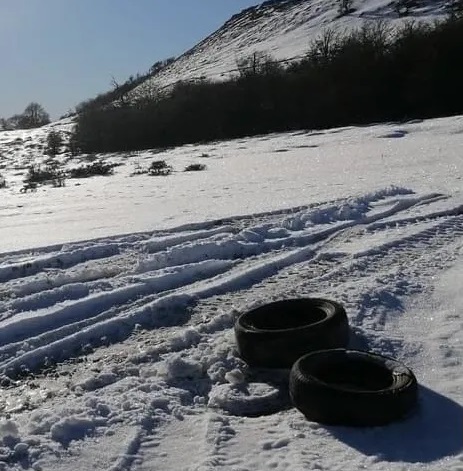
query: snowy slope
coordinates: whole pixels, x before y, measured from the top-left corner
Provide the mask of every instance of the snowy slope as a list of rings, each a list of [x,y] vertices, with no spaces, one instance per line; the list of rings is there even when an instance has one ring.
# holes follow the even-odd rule
[[[73,120],[70,117],[44,126],[40,128],[10,131],[0,131],[0,174],[6,177],[10,187],[21,184],[26,170],[29,166],[43,163],[48,157],[45,153],[47,145],[47,136],[49,132],[54,131],[59,132],[63,139],[64,143],[67,143],[74,126]],[[69,155],[63,155],[59,160],[68,161]]]
[[[133,99],[149,96],[157,90],[168,86],[180,80],[193,80],[203,78],[214,80],[224,80],[237,73],[237,60],[247,57],[257,51],[268,53],[276,60],[289,60],[303,56],[308,50],[312,41],[319,36],[324,29],[329,28],[342,32],[359,27],[367,22],[383,20],[392,27],[409,20],[430,21],[445,17],[444,0],[423,1],[420,6],[411,10],[408,16],[398,17],[391,0],[354,0],[353,5],[354,11],[348,15],[340,17],[338,12],[339,0],[276,0],[246,9],[230,18],[222,27],[185,53],[158,74],[139,85],[128,95]]]

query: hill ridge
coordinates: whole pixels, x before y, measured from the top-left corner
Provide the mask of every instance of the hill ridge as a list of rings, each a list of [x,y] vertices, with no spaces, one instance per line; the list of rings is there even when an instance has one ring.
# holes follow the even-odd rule
[[[223,80],[230,78],[237,69],[237,60],[256,52],[264,52],[279,60],[285,60],[302,55],[308,50],[311,42],[326,28],[331,27],[340,31],[347,31],[361,26],[367,21],[383,20],[392,25],[400,24],[409,19],[431,21],[444,17],[445,0],[432,1],[421,0],[418,6],[410,11],[410,15],[399,16],[394,8],[394,2],[390,0],[358,0],[353,2],[354,11],[347,15],[339,15],[339,0],[269,0],[258,5],[247,8],[233,15],[219,28],[182,54],[178,58],[129,92],[128,98],[135,101],[146,97],[179,81],[192,81],[200,79]]]

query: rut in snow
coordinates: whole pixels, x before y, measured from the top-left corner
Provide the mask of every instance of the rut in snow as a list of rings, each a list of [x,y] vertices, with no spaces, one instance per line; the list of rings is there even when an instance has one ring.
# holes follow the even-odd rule
[[[140,326],[153,329],[184,324],[186,320],[185,308],[197,300],[247,289],[300,263],[311,262],[319,287],[337,277],[348,277],[351,270],[371,270],[390,250],[397,254],[411,245],[425,244],[432,237],[450,238],[461,236],[463,228],[463,205],[456,205],[440,194],[416,195],[406,189],[393,187],[359,197],[289,211],[264,214],[257,218],[240,218],[160,233],[142,234],[66,245],[57,249],[3,256],[0,273],[3,280],[0,307],[0,371],[13,376],[22,370],[35,370],[45,363],[63,361],[78,354],[83,346],[122,341]],[[368,251],[352,249],[352,253],[336,250],[336,242],[355,231],[364,239],[372,238]]]

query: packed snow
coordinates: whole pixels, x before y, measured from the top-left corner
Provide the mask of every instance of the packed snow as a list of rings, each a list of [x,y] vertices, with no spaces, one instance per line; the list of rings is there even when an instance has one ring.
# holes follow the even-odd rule
[[[0,470],[64,470],[264,470],[463,470],[463,327],[461,286],[463,282],[463,203],[462,180],[463,116],[417,122],[280,134],[161,150],[95,156],[118,164],[112,176],[67,181],[66,187],[40,186],[36,192],[20,193],[26,166],[43,160],[41,149],[47,130],[0,132],[1,164],[8,188],[1,189],[0,292]],[[356,429],[310,423],[288,401],[286,370],[269,371],[249,369],[237,355],[232,325],[240,313],[269,301],[302,296],[317,296],[337,300],[346,307],[351,328],[350,345],[400,359],[413,369],[420,383],[419,409],[405,421],[384,427]],[[175,168],[169,177],[134,175],[134,170],[162,158]],[[57,157],[64,170],[90,157],[62,155]],[[183,172],[184,166],[198,162],[208,165],[202,172]],[[21,147],[17,137],[36,147]]]

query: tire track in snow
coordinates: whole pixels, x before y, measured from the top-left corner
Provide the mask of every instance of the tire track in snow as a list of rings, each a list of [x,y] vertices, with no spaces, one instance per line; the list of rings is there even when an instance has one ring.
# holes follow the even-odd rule
[[[159,251],[186,241],[192,242],[197,240],[206,239],[233,231],[232,226],[223,227],[193,232],[189,231],[183,234],[154,237],[142,241],[136,240],[133,245],[123,244],[111,240],[108,245],[100,244],[90,245],[82,248],[77,244],[73,244],[60,251],[33,255],[29,254],[24,256],[18,262],[13,255],[10,260],[6,256],[0,266],[0,280],[4,285],[0,292],[0,296],[5,298],[9,291],[14,295],[23,294],[30,294],[77,281],[92,281],[102,278],[113,277],[122,274],[132,268],[134,261],[139,259],[141,254]],[[34,279],[33,275],[45,274],[41,279]],[[68,270],[78,265],[78,270]],[[100,268],[96,262],[102,262]],[[8,281],[12,285],[9,290]],[[89,266],[88,262],[94,262]]]
[[[320,253],[309,262],[302,263],[297,266],[291,266],[274,277],[264,279],[261,286],[254,285],[252,291],[236,292],[232,295],[235,301],[230,303],[230,309],[233,304],[249,307],[249,298],[256,298],[258,289],[265,286],[267,295],[265,301],[268,301],[269,283],[275,284],[274,293],[284,293],[283,297],[297,296],[306,293],[329,293],[335,289],[338,293],[337,297],[343,298],[348,305],[354,304],[352,299],[339,292],[338,287],[351,282],[363,282],[367,277],[383,271],[391,278],[397,278],[396,272],[403,264],[407,265],[409,260],[413,258],[413,254],[420,255],[425,247],[429,249],[425,256],[425,260],[434,260],[433,255],[452,240],[458,240],[463,234],[463,221],[461,217],[449,221],[445,221],[433,228],[424,230],[420,234],[404,238],[402,242],[396,241],[397,251],[392,250],[391,256],[385,256],[386,252],[391,250],[388,246],[378,249],[374,257],[367,253],[364,260],[359,263],[356,258],[349,257],[343,261],[342,257],[334,257],[329,253]],[[194,310],[202,312],[195,322],[207,318],[206,311],[211,311],[209,319],[217,318],[217,305],[224,308],[224,296],[212,295],[200,301]],[[403,275],[397,280],[398,289],[398,295],[406,295],[409,290],[420,289],[412,284],[404,284],[400,281],[410,276],[410,270],[418,270],[422,267],[421,260],[417,258],[417,263],[410,267],[409,272],[404,271]],[[210,335],[230,328],[233,324],[233,319],[219,323],[214,323],[215,327],[202,331]],[[366,284],[366,296],[372,296],[374,292]],[[425,241],[426,245],[422,247],[415,245],[418,239]],[[360,325],[360,317],[353,322]],[[194,347],[197,339],[190,345]],[[379,284],[386,281],[379,279]],[[447,263],[445,257],[442,263]],[[445,230],[445,237],[441,236]],[[293,288],[287,290],[288,285]],[[389,270],[384,269],[389,266]]]
[[[86,261],[110,257],[119,254],[121,249],[119,244],[110,243],[108,244],[96,245],[83,248],[76,248],[75,250],[65,251],[44,255],[34,256],[28,261],[18,262],[10,264],[4,262],[0,267],[0,282],[5,282],[14,279],[33,275],[47,269],[53,268],[66,269],[78,264]]]
[[[6,301],[36,294],[38,293],[43,296],[48,291],[77,283],[89,283],[100,280],[105,282],[125,272],[129,266],[133,265],[135,257],[130,255],[116,256],[97,261],[86,261],[70,269],[45,269],[35,275],[18,279],[13,279],[3,283],[0,293],[0,300]]]
[[[16,351],[24,348],[23,341],[27,339],[29,345],[33,347],[38,354],[38,348],[50,348],[51,344],[58,342],[62,344],[62,339],[78,333],[83,327],[90,327],[95,323],[107,321],[109,316],[113,316],[117,307],[128,303],[134,299],[149,296],[152,292],[166,291],[181,287],[205,277],[208,278],[222,272],[230,267],[233,263],[214,260],[210,260],[199,264],[182,266],[158,276],[140,278],[140,282],[126,285],[120,288],[107,292],[96,293],[80,300],[63,306],[53,310],[47,310],[41,315],[37,315],[31,319],[25,312],[22,317],[11,319],[9,323],[4,323],[0,333],[0,358],[9,357]],[[126,306],[125,310],[130,310],[130,306]],[[142,302],[146,304],[146,298]]]
[[[0,300],[37,293],[77,282],[85,282],[116,277],[135,269],[139,273],[150,270],[149,264],[143,261],[144,254],[165,251],[179,246],[186,241],[191,248],[192,242],[210,240],[209,248],[221,237],[238,232],[244,227],[262,219],[264,227],[270,219],[274,225],[274,217],[286,218],[288,215],[304,209],[322,206],[329,203],[318,203],[310,206],[234,218],[206,223],[191,224],[179,229],[180,234],[175,233],[175,229],[147,234],[111,238],[106,241],[109,246],[104,244],[105,239],[96,239],[92,246],[91,242],[69,244],[40,249],[36,252],[26,251],[2,256],[0,266],[0,281],[4,281],[0,290]],[[164,263],[164,266],[169,266],[173,263]],[[142,264],[137,263],[141,259]]]
[[[296,213],[296,217],[290,219],[297,220],[297,213],[314,213],[319,218],[339,211],[340,204],[344,200],[334,200],[333,202],[319,203],[309,206],[226,219],[204,223],[191,224],[167,231],[98,239],[79,243],[74,243],[42,248],[33,253],[29,250],[5,254],[1,257],[0,270],[0,283],[15,279],[33,275],[47,269],[67,269],[90,260],[104,259],[119,254],[123,251],[131,248],[140,251],[157,251],[161,248],[167,248],[178,245],[179,241],[193,241],[210,237],[220,232],[233,232],[232,223],[238,227],[245,227],[255,224],[256,220],[270,221],[275,225],[275,219],[288,218],[288,215]],[[351,203],[363,205],[364,209],[367,204],[392,195],[410,195],[413,191],[402,188],[393,187],[354,199]],[[428,199],[436,195],[427,195],[421,199]],[[222,226],[224,230],[217,229],[217,225]],[[417,204],[416,200],[410,204]]]
[[[398,294],[405,295],[410,291],[420,289],[419,282],[420,278],[433,275],[425,270],[420,277],[420,271],[425,268],[426,262],[436,264],[436,255],[443,249],[442,267],[453,259],[452,250],[448,254],[448,245],[463,239],[463,215],[450,218],[424,230],[354,255],[327,251],[326,244],[321,246],[322,251],[315,251],[312,259],[289,266],[272,277],[265,278],[260,285],[253,285],[254,298],[259,298],[257,292],[262,287],[267,294],[264,302],[269,300],[269,286],[274,285],[273,290],[278,298],[304,295],[325,294],[335,291],[339,291],[338,287],[353,282],[360,282],[370,276],[383,272],[391,279],[396,280]],[[212,295],[199,301],[200,307],[195,310],[212,311],[210,318],[215,316],[217,304],[224,306],[224,296]],[[254,307],[255,301],[250,305],[249,298],[253,297],[249,291],[234,293],[235,301],[228,304],[246,306],[247,308]],[[416,279],[418,286],[401,282],[409,278]],[[354,304],[341,292],[338,296],[350,305]],[[379,283],[388,286],[387,280],[382,280],[378,277]],[[222,330],[221,328],[209,330],[209,334]],[[337,243],[335,237],[329,243]],[[207,317],[203,312],[200,318]],[[233,324],[229,324],[225,329]]]
[[[216,228],[189,232],[189,230],[180,234],[170,234],[162,237],[154,236],[148,240],[139,244],[140,249],[145,252],[152,253],[167,249],[167,248],[178,245],[184,242],[192,242],[203,239],[208,239],[214,236],[223,236],[227,234],[234,234],[239,230],[231,225],[222,225]]]
[[[216,241],[214,247],[219,260],[240,261],[223,274],[211,279],[211,273],[206,274],[201,281],[185,289],[185,280],[177,281],[177,287],[171,292],[161,295],[139,307],[128,305],[117,313],[116,307],[125,303],[132,298],[149,294],[150,288],[142,284],[122,284],[122,287],[108,292],[96,293],[89,299],[84,299],[39,316],[11,318],[5,325],[0,339],[5,345],[5,353],[19,352],[20,341],[41,332],[45,334],[44,338],[29,350],[14,358],[0,364],[0,369],[11,371],[25,363],[29,368],[37,366],[46,356],[53,356],[59,353],[59,358],[63,360],[63,352],[75,351],[78,346],[105,336],[117,340],[129,335],[136,324],[158,327],[164,325],[156,313],[162,307],[177,306],[178,310],[195,300],[246,289],[259,283],[286,268],[310,259],[323,266],[323,259],[332,258],[332,254],[324,253],[322,249],[334,238],[357,226],[366,226],[396,214],[400,214],[417,205],[431,204],[440,198],[433,194],[416,197],[401,189],[390,189],[385,191],[333,205],[286,216],[280,225],[272,227],[268,222],[237,234],[239,240]],[[199,234],[193,242],[187,242],[174,236],[169,242],[164,238],[158,247],[165,247],[167,243],[175,243],[181,240],[180,244],[155,254],[154,258],[137,265],[136,270],[143,272],[147,269],[163,269],[185,260],[185,253],[191,254],[187,259],[192,265],[199,264],[207,254],[202,245],[210,247],[211,242],[203,242],[203,237],[210,237],[211,233],[206,231]],[[89,315],[96,319],[84,326],[78,322]],[[371,205],[381,201],[380,205],[370,216]],[[222,232],[214,228],[212,238]],[[11,346],[11,339],[16,340],[15,346]],[[454,214],[462,209],[453,208]]]

